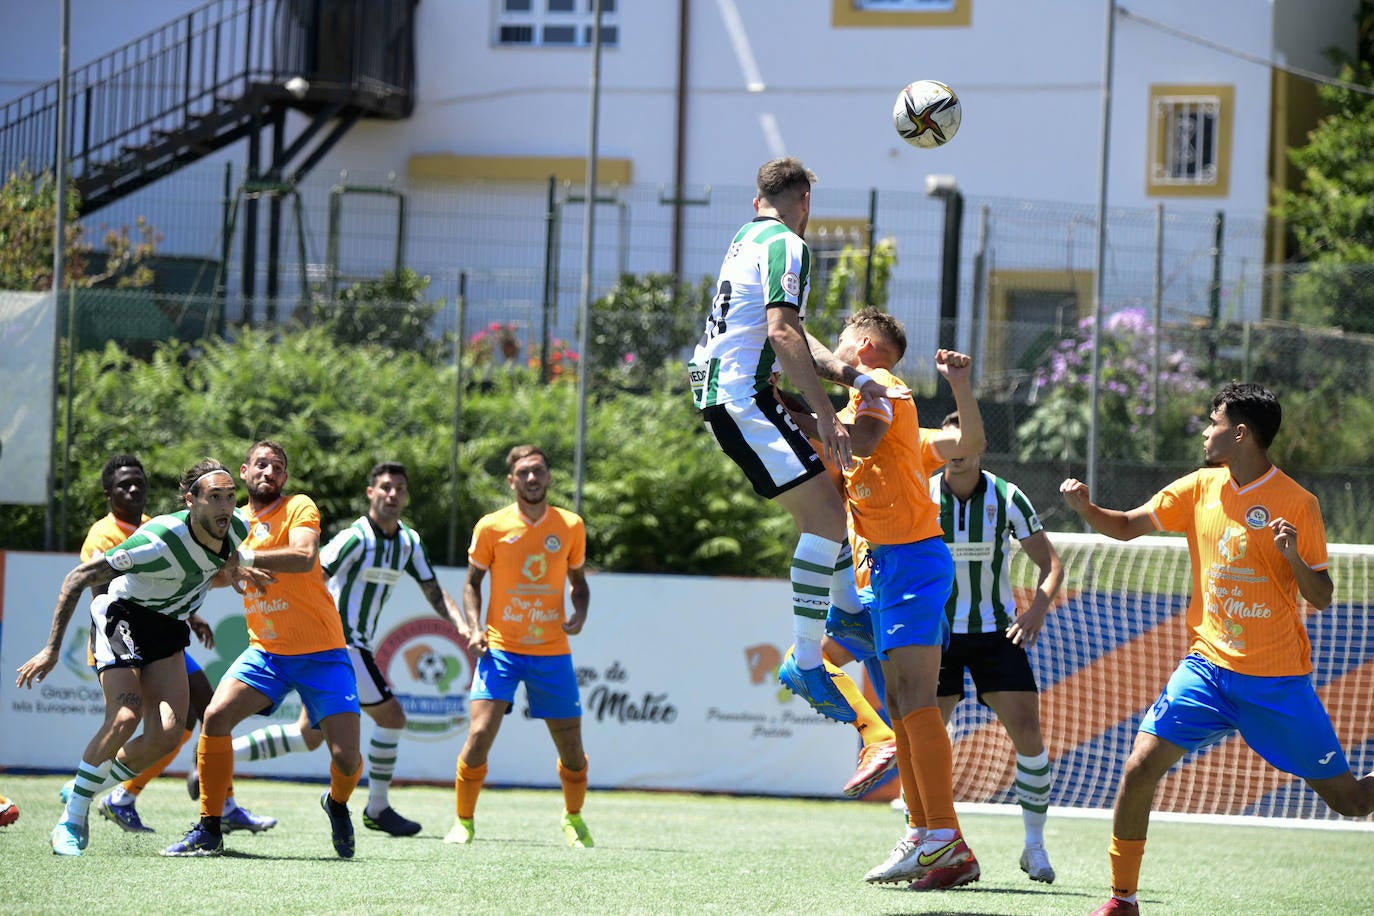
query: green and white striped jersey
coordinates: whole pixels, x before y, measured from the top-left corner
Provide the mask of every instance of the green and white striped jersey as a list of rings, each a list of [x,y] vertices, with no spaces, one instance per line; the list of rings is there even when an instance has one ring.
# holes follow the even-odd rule
[[[698,408],[750,398],[769,386],[770,376],[777,367],[775,354],[768,338],[767,306],[781,302],[795,306],[803,318],[811,271],[811,255],[806,242],[775,217],[759,217],[741,227],[727,250],[719,275],[717,289],[703,335],[696,348],[689,370],[694,402]]]
[[[951,493],[941,473],[930,477],[930,497],[940,508],[939,521],[955,563],[955,583],[945,610],[954,633],[985,633],[1005,630],[1015,618],[1016,611],[1010,579],[1011,537],[1021,540],[1044,529],[1030,501],[1016,485],[984,470],[977,486],[967,501],[961,501]]]
[[[219,554],[212,553],[194,538],[188,522],[189,510],[158,516],[144,523],[125,541],[107,550],[104,555],[107,563],[121,574],[110,583],[108,593],[112,598],[131,601],[146,609],[178,619],[185,619],[199,609],[214,577],[248,534],[249,520],[236,508]]]
[[[420,583],[436,578],[419,534],[402,521],[395,535],[386,536],[366,514],[334,536],[321,551],[320,560],[327,579],[327,587],[337,606],[348,645],[371,651],[379,617],[393,587],[404,572]]]

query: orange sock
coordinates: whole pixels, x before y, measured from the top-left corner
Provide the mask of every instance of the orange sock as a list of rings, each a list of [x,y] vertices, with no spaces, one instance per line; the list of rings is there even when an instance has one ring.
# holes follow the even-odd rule
[[[353,774],[346,774],[336,766],[331,757],[329,795],[336,802],[346,805],[362,775],[363,768],[361,764]]]
[[[459,818],[468,819],[473,818],[478,797],[483,785],[489,767],[485,763],[479,767],[469,767],[460,757],[457,762],[457,776],[455,784],[456,800],[456,813]]]
[[[926,706],[909,713],[901,718],[911,747],[911,758],[926,817],[926,826],[931,829],[959,829],[953,801],[952,770],[952,747],[938,707]]]
[[[132,779],[123,782],[123,789],[136,796],[172,762],[192,736],[194,730],[184,730],[181,739],[172,751],[145,769]]]
[[[232,736],[207,736],[202,732],[198,743],[197,758],[201,787],[201,817],[220,817],[232,778],[233,762]]]
[[[858,732],[864,745],[893,740],[893,732],[865,697],[857,684],[840,668],[827,659],[822,659],[826,669],[832,676],[832,682],[849,703],[856,713],[856,721],[852,724]]]
[[[579,770],[569,770],[563,765],[561,760],[557,760],[557,769],[561,784],[565,805],[565,811],[570,814],[580,813],[584,804],[587,790],[589,760],[584,756],[584,767]]]
[[[893,723],[893,730],[896,743],[898,767],[903,797],[908,813],[908,825],[913,828],[927,826],[925,812],[916,778],[910,744],[903,721],[898,720]]]
[[[1137,893],[1140,873],[1146,839],[1124,840],[1113,835],[1109,846],[1112,892],[1114,896],[1125,898]]]

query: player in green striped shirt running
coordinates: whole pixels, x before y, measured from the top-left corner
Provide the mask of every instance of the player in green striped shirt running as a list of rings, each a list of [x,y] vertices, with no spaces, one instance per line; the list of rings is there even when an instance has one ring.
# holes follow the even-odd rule
[[[119,718],[110,728],[102,727],[86,746],[63,816],[53,830],[50,841],[55,855],[80,856],[89,842],[88,816],[92,798],[108,785],[130,779],[175,747],[182,733],[190,696],[183,653],[191,636],[186,620],[198,610],[216,575],[227,565],[236,566],[237,548],[248,534],[248,522],[235,508],[235,483],[229,471],[217,461],[207,458],[188,469],[179,485],[185,509],[147,521],[122,543],[76,567],[64,579],[46,646],[18,669],[17,686],[30,688],[45,678],[58,662],[65,630],[84,590],[108,583],[108,590],[91,604],[93,652],[98,673],[107,696],[127,693],[141,697],[142,734],[131,737],[141,722],[133,716]]]

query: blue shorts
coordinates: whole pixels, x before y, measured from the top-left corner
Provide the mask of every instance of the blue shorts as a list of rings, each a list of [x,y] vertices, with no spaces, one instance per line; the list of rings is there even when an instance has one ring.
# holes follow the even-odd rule
[[[914,543],[895,545],[870,545],[874,599],[872,612],[878,657],[885,659],[889,650],[908,645],[937,646],[947,649],[951,632],[945,609],[954,582],[954,564],[949,550],[942,538],[935,537]]]
[[[1275,768],[1308,780],[1327,779],[1351,770],[1328,716],[1308,676],[1265,677],[1241,674],[1221,667],[1195,653],[1183,658],[1139,729],[1190,751],[1216,743],[1237,731],[1250,747]]]
[[[524,682],[531,717],[543,719],[579,718],[582,714],[578,682],[570,654],[539,656],[490,650],[477,660],[469,701],[484,700],[512,703],[517,685]]]
[[[203,670],[199,663],[187,652],[185,655],[185,668],[188,675],[194,674]]]
[[[347,650],[343,648],[299,655],[275,655],[251,646],[242,653],[223,676],[239,681],[265,695],[271,704],[258,713],[264,715],[274,712],[285,696],[293,690],[298,692],[312,727],[318,727],[322,720],[338,713],[350,712],[360,714],[355,675]]]

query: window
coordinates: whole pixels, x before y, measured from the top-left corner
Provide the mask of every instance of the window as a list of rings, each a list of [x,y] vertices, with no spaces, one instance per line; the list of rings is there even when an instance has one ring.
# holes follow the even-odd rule
[[[1148,191],[1152,196],[1225,196],[1229,191],[1229,164],[1232,116],[1234,108],[1234,88],[1229,86],[1195,87],[1155,85],[1150,88],[1150,143]]]
[[[1074,272],[1055,270],[992,270],[988,276],[987,317],[981,363],[983,380],[995,386],[1001,385],[1010,390],[1025,379],[1044,356],[1049,347],[1073,333],[1079,320],[1091,313],[1096,277],[1090,272]]]
[[[972,0],[832,0],[831,24],[835,27],[869,27],[874,28],[897,27],[966,27],[970,25]]]
[[[495,26],[495,44],[502,46],[590,47],[594,42],[596,0],[497,0],[498,8]],[[614,47],[618,45],[618,25],[616,19],[617,0],[601,0],[602,13],[601,22],[602,45]]]

